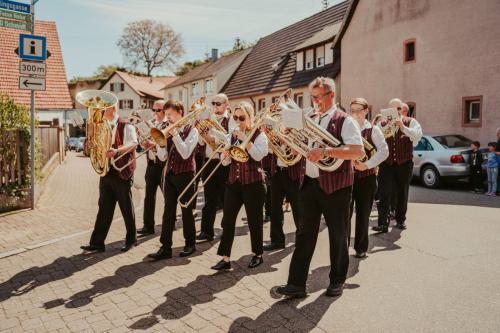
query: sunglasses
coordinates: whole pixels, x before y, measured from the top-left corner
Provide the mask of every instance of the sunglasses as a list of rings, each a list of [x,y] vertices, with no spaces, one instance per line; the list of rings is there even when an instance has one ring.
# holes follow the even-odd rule
[[[153,109],[154,114],[155,113],[161,112],[164,110],[162,109]]]
[[[220,106],[224,103],[221,102],[212,102],[212,105],[215,106],[219,107]]]
[[[233,117],[234,121],[238,121],[242,122],[246,120],[246,116],[242,115],[242,116],[233,115]]]
[[[400,111],[403,109],[401,107],[397,107],[397,110]]]

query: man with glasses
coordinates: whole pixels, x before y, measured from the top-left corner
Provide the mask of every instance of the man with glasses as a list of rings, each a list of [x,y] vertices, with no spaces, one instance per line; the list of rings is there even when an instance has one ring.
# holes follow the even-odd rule
[[[395,215],[396,223],[396,227],[402,230],[407,229],[405,224],[408,199],[409,185],[413,169],[413,147],[417,145],[422,136],[422,129],[418,121],[413,118],[407,117],[409,107],[399,99],[395,98],[389,102],[389,107],[397,109],[400,116],[396,122],[398,129],[395,135],[386,140],[389,148],[389,156],[380,166],[378,180],[379,178],[380,194],[378,225],[372,228],[375,231],[382,233],[388,233],[389,217],[389,210],[392,195],[396,194],[396,211]]]
[[[306,161],[302,163],[302,168],[299,180],[300,188],[299,199],[302,215],[296,237],[295,249],[291,261],[287,285],[277,288],[277,293],[290,297],[306,297],[306,285],[310,264],[316,245],[321,218],[323,214],[329,233],[330,259],[330,284],[325,294],[332,297],[341,295],[347,275],[349,263],[348,248],[348,230],[351,195],[354,178],[351,160],[358,160],[364,156],[361,134],[359,127],[354,119],[336,107],[334,102],[335,86],[333,79],[320,77],[312,82],[309,87],[315,112],[309,115],[316,123],[336,138],[341,141],[342,145],[338,147],[322,148],[314,148],[315,142],[310,142],[310,150]],[[315,163],[326,156],[345,160],[335,171],[331,172],[320,170]]]
[[[355,171],[350,213],[352,218],[354,205],[356,212],[355,237],[354,248],[356,252],[355,258],[365,258],[368,247],[368,241],[369,219],[377,186],[376,175],[376,167],[386,159],[389,154],[388,147],[383,134],[380,128],[372,125],[366,118],[369,112],[368,103],[364,98],[354,98],[350,104],[350,110],[351,114],[360,127],[362,137],[376,149],[376,153],[367,160],[363,162],[359,161],[354,161],[354,165]]]
[[[228,166],[220,166],[215,172],[204,188],[204,205],[202,212],[201,230],[196,239],[200,241],[211,241],[214,237],[214,225],[218,204],[223,202],[225,185],[228,173]],[[235,126],[230,126],[229,116],[230,117],[228,109],[229,105],[228,97],[224,94],[216,94],[212,100],[212,110],[210,116],[216,121],[229,133]],[[201,138],[198,142],[202,145],[206,145],[205,156],[205,163],[209,163],[202,174],[202,178],[206,180],[218,163],[220,159],[220,154],[210,161],[207,160],[212,154],[212,149],[204,142],[215,142],[215,138],[209,131],[204,133],[200,133]]]
[[[145,149],[153,147],[147,154],[147,167],[145,175],[146,188],[144,202],[143,221],[144,225],[143,228],[138,230],[138,234],[143,236],[147,235],[151,235],[155,233],[155,223],[154,219],[157,189],[161,188],[162,176],[162,172],[167,156],[162,149],[151,140],[146,140],[140,144]],[[154,118],[151,122],[152,126],[159,129],[164,129],[168,124],[163,108],[166,103],[162,100],[157,100],[153,106]]]

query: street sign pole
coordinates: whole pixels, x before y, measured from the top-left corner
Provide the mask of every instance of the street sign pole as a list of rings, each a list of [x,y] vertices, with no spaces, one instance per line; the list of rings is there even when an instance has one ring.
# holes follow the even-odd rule
[[[33,89],[31,92],[31,134],[30,138],[31,160],[30,159],[31,167],[31,209],[35,209],[35,185],[36,181],[35,176],[35,157],[36,159],[35,152],[35,92]],[[35,1],[31,0],[31,13],[32,17],[31,34],[34,35],[35,33]]]

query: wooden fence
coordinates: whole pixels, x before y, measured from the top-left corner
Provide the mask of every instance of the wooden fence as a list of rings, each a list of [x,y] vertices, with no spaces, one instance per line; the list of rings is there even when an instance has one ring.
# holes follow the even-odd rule
[[[7,131],[0,134],[0,140],[2,147],[0,147],[0,186],[7,186],[16,184],[21,185],[26,181],[25,177],[28,175],[29,169],[29,163],[28,150],[29,144],[20,131]]]
[[[42,159],[42,167],[46,164],[54,154],[59,153],[59,162],[62,162],[65,158],[65,146],[64,131],[62,128],[54,127],[39,127],[35,129],[35,134],[41,145]]]

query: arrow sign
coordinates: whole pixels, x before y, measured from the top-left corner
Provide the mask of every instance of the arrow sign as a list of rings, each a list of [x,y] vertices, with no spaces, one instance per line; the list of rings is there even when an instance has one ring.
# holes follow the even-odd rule
[[[19,79],[19,88],[22,90],[28,90],[45,91],[46,89],[46,83],[45,78],[37,78],[26,76],[20,76]]]

